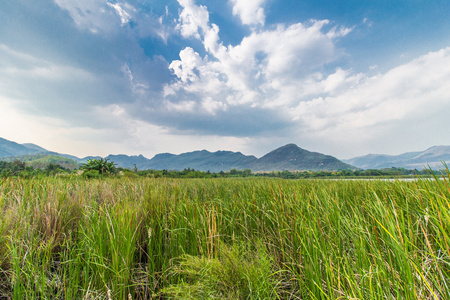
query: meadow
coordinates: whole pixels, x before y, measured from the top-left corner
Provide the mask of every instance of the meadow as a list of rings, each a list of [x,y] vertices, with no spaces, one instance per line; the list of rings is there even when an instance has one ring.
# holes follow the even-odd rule
[[[0,179],[0,299],[450,299],[450,199],[449,174],[440,179],[408,181],[303,179],[287,180],[276,178],[222,178],[200,179],[146,178],[121,178],[85,179],[78,176],[66,176],[23,179],[9,178]]]

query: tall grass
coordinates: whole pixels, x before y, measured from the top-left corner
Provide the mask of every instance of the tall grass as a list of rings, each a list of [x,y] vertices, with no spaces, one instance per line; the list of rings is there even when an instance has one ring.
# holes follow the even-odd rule
[[[450,200],[449,178],[408,182],[396,181],[360,181],[253,179],[148,179],[130,178],[90,180],[71,178],[17,179],[3,179],[0,184],[0,299],[210,299],[450,299]]]

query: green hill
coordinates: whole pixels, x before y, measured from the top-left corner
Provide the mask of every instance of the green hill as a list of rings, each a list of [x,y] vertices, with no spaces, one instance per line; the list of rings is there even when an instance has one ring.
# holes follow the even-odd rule
[[[42,148],[32,144],[19,144],[15,142],[0,138],[0,158],[16,156],[29,154],[36,153],[40,151],[39,148],[46,152],[46,150]]]
[[[11,162],[17,160],[24,162],[28,166],[35,168],[44,169],[50,164],[56,164],[71,170],[79,168],[79,164],[75,161],[61,156],[49,154],[27,154],[29,155],[24,155],[12,157],[4,158],[2,160]]]
[[[335,157],[305,150],[294,144],[288,144],[269,153],[259,159],[249,167],[254,171],[281,171],[285,170],[290,171],[309,170],[313,171],[330,170],[355,169],[354,167],[339,160]]]

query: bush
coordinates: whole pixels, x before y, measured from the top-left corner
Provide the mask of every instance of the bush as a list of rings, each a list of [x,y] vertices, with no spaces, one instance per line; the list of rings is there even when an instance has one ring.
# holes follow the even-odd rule
[[[99,172],[98,170],[91,170],[87,171],[84,171],[82,175],[83,175],[84,178],[89,178],[87,179],[96,178],[100,178],[102,177]]]
[[[250,245],[242,243],[238,243],[232,246],[221,246],[219,258],[211,258],[186,255],[182,255],[178,263],[172,270],[172,274],[176,277],[181,275],[183,279],[179,283],[162,290],[162,295],[171,297],[189,299],[272,299],[277,298],[277,284],[273,277],[273,263],[271,258],[267,253],[264,246],[260,243],[257,250],[251,249]]]

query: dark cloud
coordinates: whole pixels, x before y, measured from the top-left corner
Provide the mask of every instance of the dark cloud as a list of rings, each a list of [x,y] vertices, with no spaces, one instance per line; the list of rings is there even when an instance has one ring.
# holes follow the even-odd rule
[[[276,111],[272,110],[251,107],[243,105],[236,107],[229,111],[217,111],[215,114],[201,113],[186,112],[168,111],[149,107],[146,109],[141,105],[131,108],[126,109],[134,115],[147,122],[165,127],[171,132],[175,134],[183,134],[187,135],[192,134],[249,137],[267,134],[275,134],[289,129],[292,124],[290,119]]]

